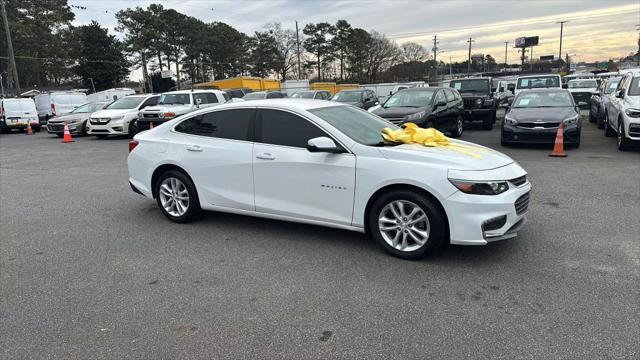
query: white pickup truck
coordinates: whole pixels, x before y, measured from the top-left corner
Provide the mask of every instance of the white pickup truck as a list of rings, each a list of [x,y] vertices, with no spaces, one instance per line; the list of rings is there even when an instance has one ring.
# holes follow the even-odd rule
[[[163,93],[160,98],[157,105],[148,107],[138,113],[137,126],[137,130],[141,131],[149,129],[151,125],[157,125],[201,108],[219,105],[228,101],[229,97],[224,91],[216,90],[182,90]]]

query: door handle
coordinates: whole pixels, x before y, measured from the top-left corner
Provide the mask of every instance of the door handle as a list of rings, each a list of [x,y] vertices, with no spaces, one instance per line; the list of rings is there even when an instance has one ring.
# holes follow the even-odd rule
[[[190,145],[185,148],[189,151],[196,152],[202,152],[203,150],[200,146],[196,145]]]
[[[264,160],[275,160],[275,156],[269,153],[261,153],[256,156],[256,158]]]

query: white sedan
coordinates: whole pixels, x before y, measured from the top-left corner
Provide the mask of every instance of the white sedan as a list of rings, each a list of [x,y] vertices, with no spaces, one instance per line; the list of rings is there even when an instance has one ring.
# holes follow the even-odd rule
[[[385,126],[394,130],[399,127],[361,109],[334,102],[292,99],[273,99],[228,104],[193,112],[136,135],[129,145],[128,167],[130,184],[134,191],[156,201],[165,216],[174,222],[186,222],[195,219],[203,209],[327,226],[368,233],[386,250],[397,257],[414,259],[433,251],[445,242],[464,245],[483,245],[489,242],[514,237],[525,221],[531,186],[523,169],[508,156],[484,147],[481,159],[446,147],[429,147],[419,144],[397,144],[384,142],[380,132]],[[476,145],[456,140],[457,144]]]

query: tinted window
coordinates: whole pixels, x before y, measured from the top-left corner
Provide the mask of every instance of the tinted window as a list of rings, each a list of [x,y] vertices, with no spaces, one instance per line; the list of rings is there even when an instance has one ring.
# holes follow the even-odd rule
[[[250,139],[249,134],[252,122],[255,116],[255,109],[235,109],[231,110],[217,111],[196,116],[183,121],[175,127],[175,131],[195,135],[246,141]]]
[[[211,104],[214,103],[218,103],[218,100],[216,94],[212,93],[207,93],[206,95],[207,103]]]
[[[446,97],[443,90],[439,91],[438,91],[435,96],[435,100],[434,104],[436,104],[439,102],[446,102]]]
[[[158,104],[159,96],[155,96],[153,97],[152,97],[143,102],[143,103],[140,108],[141,109],[142,109],[149,106],[153,106]]]
[[[461,98],[460,94],[457,91],[453,90],[452,91],[452,92],[454,96],[454,97],[456,100],[460,100]]]
[[[631,82],[627,92],[629,96],[630,95],[635,96],[640,95],[640,77],[635,77]]]
[[[256,141],[269,144],[306,148],[309,139],[318,137],[327,136],[321,129],[304,118],[288,112],[268,109],[261,109],[256,126]]]
[[[450,90],[446,89],[444,91],[448,102],[451,102],[455,100],[455,98],[453,94]]]

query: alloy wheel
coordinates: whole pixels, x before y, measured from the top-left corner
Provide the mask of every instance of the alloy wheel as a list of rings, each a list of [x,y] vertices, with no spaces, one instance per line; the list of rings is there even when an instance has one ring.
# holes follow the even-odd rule
[[[394,200],[386,205],[379,214],[378,221],[378,227],[381,235],[387,244],[400,251],[407,252],[415,251],[425,245],[429,239],[431,229],[429,219],[425,212],[416,204],[410,201],[404,200]]]
[[[178,179],[173,177],[169,177],[164,179],[159,188],[159,195],[161,204],[165,211],[172,216],[179,217],[185,214],[189,208],[190,202],[189,193],[184,183]]]
[[[458,118],[457,123],[457,129],[456,127],[457,135],[460,136],[463,132],[463,120],[460,118]]]

